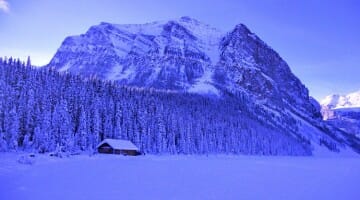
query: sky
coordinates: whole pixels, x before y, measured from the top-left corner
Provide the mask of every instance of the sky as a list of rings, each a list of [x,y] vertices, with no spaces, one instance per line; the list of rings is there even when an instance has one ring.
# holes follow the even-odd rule
[[[354,0],[303,0],[299,1],[287,0],[264,0],[260,1],[246,0],[184,0],[178,1],[168,0],[31,0],[0,0],[0,56],[9,56],[18,57],[23,60],[30,56],[33,64],[41,66],[47,64],[60,46],[66,36],[84,33],[90,26],[105,22],[121,24],[140,23],[178,18],[182,16],[189,16],[224,31],[229,31],[234,28],[236,24],[243,23],[276,51],[289,65],[293,73],[309,88],[310,94],[319,100],[330,94],[345,94],[360,90],[360,1]]]

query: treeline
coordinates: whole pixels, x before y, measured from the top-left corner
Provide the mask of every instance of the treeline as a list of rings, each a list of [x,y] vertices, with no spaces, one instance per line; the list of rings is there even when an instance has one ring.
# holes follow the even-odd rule
[[[63,152],[86,151],[93,151],[98,143],[105,138],[116,138],[130,140],[144,152],[154,154],[211,154],[222,153],[245,154],[278,155],[311,155],[310,146],[306,140],[294,136],[295,129],[287,133],[284,127],[296,127],[292,120],[278,121],[284,119],[269,114],[254,106],[249,99],[242,95],[230,96],[224,94],[224,98],[216,99],[193,94],[154,90],[123,86],[113,82],[61,73],[48,68],[35,68],[31,66],[30,59],[26,64],[12,58],[6,59],[0,58],[0,151],[7,151],[20,150],[43,152],[50,152],[60,148]]]

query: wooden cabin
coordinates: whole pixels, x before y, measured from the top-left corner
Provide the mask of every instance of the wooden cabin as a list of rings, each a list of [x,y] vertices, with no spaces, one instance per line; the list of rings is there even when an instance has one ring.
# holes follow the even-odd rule
[[[112,154],[118,154],[135,156],[141,154],[139,150],[132,142],[127,140],[113,139],[104,139],[97,147],[97,149],[99,153]]]

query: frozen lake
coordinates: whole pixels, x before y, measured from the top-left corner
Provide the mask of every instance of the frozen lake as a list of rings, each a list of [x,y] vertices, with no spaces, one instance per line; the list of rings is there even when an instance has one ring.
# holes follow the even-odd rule
[[[33,165],[17,164],[20,154],[2,153],[0,157],[0,199],[34,199],[38,200],[47,199],[180,199],[331,199],[359,199],[360,195],[359,185],[360,177],[360,157],[270,157],[248,156],[151,156],[128,157],[112,155],[98,155],[91,157],[83,155],[60,159],[38,154]]]

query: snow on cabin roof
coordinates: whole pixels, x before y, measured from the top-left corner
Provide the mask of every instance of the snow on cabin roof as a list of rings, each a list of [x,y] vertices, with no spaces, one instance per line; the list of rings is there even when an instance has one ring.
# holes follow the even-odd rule
[[[112,147],[114,149],[121,149],[130,150],[134,150],[138,151],[139,150],[132,142],[127,140],[113,139],[104,139],[98,146],[97,144],[97,148],[101,146],[102,144],[106,143]]]

